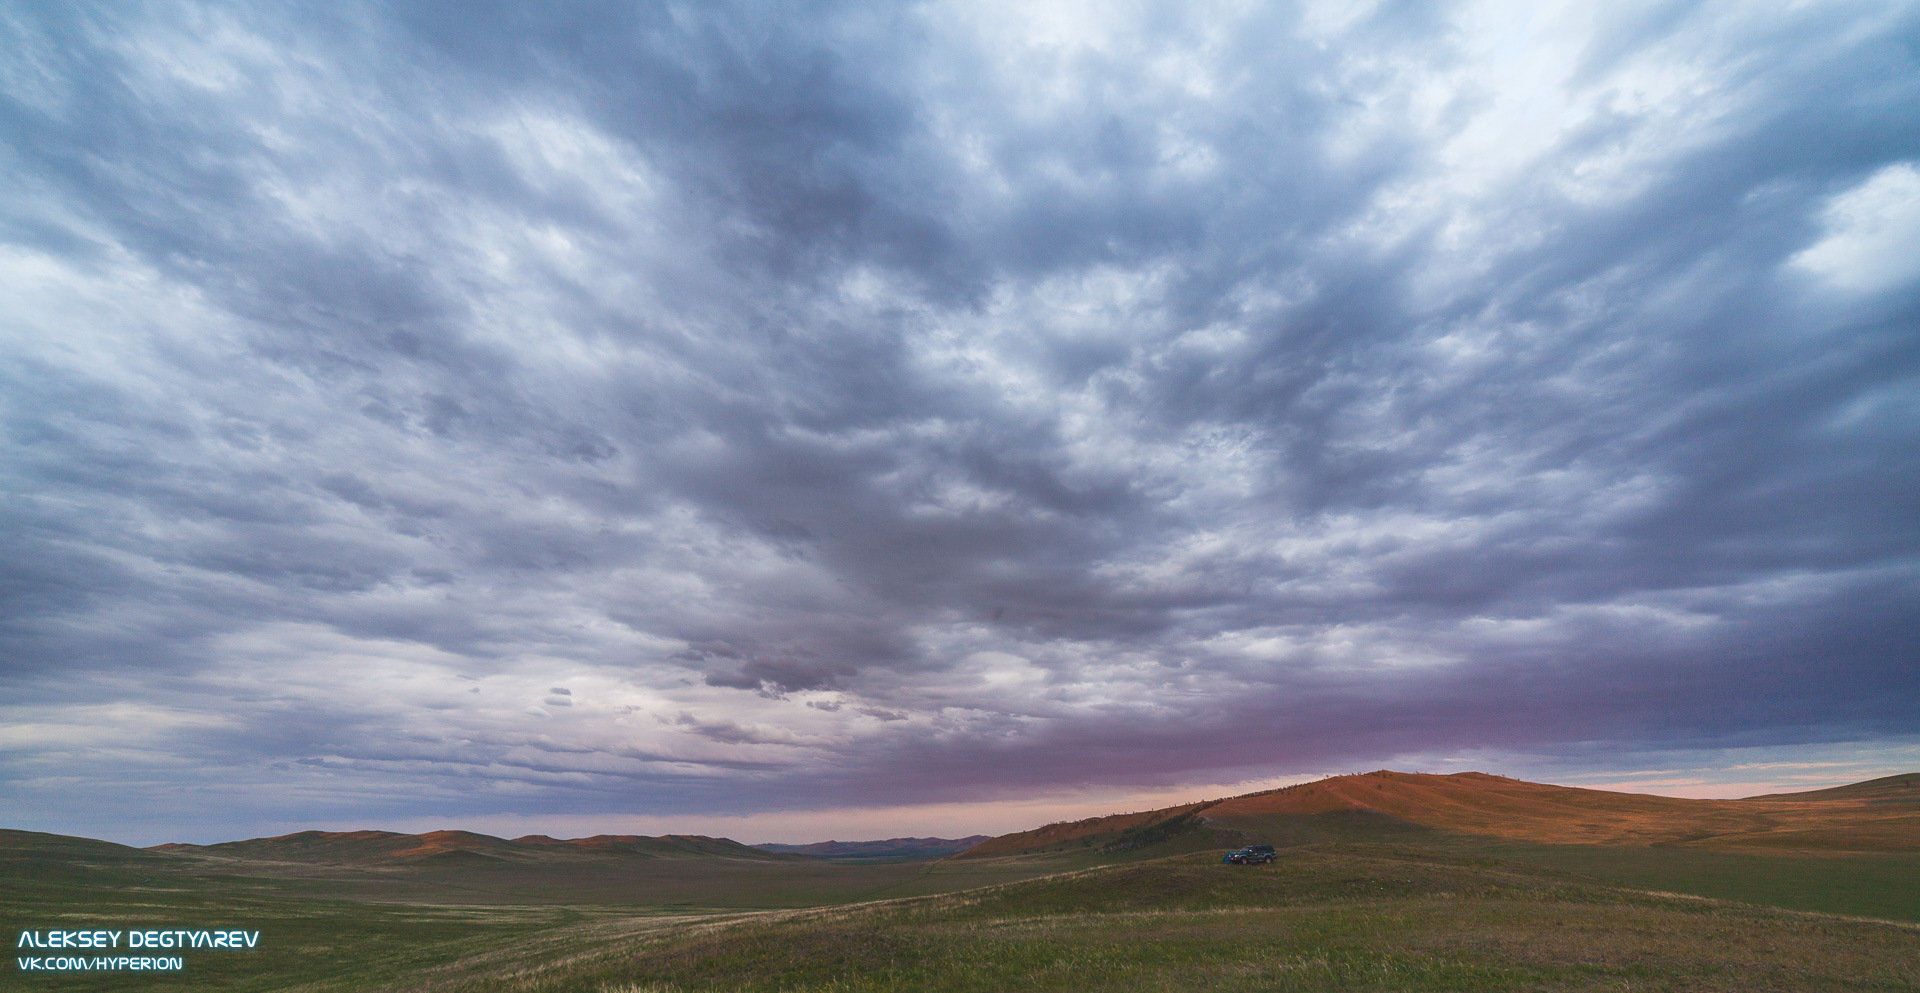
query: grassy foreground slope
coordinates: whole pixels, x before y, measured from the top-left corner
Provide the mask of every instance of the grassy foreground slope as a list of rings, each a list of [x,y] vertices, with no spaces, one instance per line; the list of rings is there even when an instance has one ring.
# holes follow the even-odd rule
[[[783,912],[614,935],[592,925],[553,931],[537,966],[477,956],[404,977],[385,988],[424,991],[646,991],[650,993],[803,993],[840,991],[1551,990],[1920,990],[1920,929],[1611,888],[1546,870],[1373,846],[1316,846],[1292,851],[1274,866],[1233,867],[1202,854],[1116,865],[958,894],[816,911]],[[311,987],[318,991],[353,988],[337,983]]]
[[[1920,923],[1920,853],[1792,854],[1705,850],[1690,848],[1551,845],[1466,838],[1438,848],[1549,868],[1634,888],[1661,890],[1783,908]]]

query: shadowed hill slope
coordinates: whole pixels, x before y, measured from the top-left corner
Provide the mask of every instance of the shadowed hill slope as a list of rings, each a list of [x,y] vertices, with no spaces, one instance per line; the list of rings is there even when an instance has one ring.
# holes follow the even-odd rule
[[[1107,843],[1129,832],[1142,832],[1203,810],[1216,801],[1208,801],[1143,812],[1111,815],[1070,822],[1059,822],[1026,831],[995,837],[966,850],[955,857],[975,858],[1026,853],[1097,840]]]
[[[1920,773],[1907,773],[1837,787],[1801,792],[1770,794],[1746,798],[1755,801],[1857,801],[1875,803],[1903,803],[1920,805]]]

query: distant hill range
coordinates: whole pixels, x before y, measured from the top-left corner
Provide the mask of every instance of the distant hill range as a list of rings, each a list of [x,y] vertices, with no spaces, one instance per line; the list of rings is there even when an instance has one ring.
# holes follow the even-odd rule
[[[142,850],[86,839],[0,830],[0,871],[48,858],[117,864],[193,866],[213,872],[388,880],[469,878],[612,892],[638,884],[697,894],[717,872],[751,880],[773,861],[815,873],[832,871],[828,862],[897,862],[1077,854],[1130,860],[1262,842],[1283,846],[1354,841],[1437,843],[1467,839],[1571,845],[1643,846],[1775,853],[1920,852],[1920,772],[1832,788],[1731,800],[1695,800],[1540,784],[1479,773],[1435,775],[1380,771],[1147,811],[1065,822],[992,838],[897,838],[878,841],[749,846],[727,839],[693,835],[603,835],[566,841],[536,834],[508,840],[470,832],[313,831],[208,845],[164,844]]]
[[[603,835],[566,841],[536,834],[508,840],[465,831],[445,830],[416,835],[379,831],[330,832],[307,831],[281,836],[205,845],[165,844],[151,847],[148,851],[255,862],[295,863],[319,866],[380,868],[426,863],[508,863],[529,864],[603,861],[610,856],[644,860],[717,858],[760,861],[791,858],[724,839],[686,835],[647,836]]]
[[[875,841],[853,842],[830,841],[801,845],[769,843],[751,846],[768,852],[843,861],[883,859],[905,861],[933,860],[964,851],[989,840],[989,836],[976,835],[958,839],[926,838],[895,838]]]
[[[1920,774],[1904,774],[1836,788],[1731,800],[1686,799],[1539,784],[1475,772],[1441,775],[1380,771],[1334,778],[1225,799],[1056,824],[991,839],[957,856],[964,859],[1098,848],[1107,855],[1148,848],[1155,853],[1229,846],[1241,841],[1264,841],[1281,845],[1346,840],[1430,840],[1449,834],[1555,844],[1661,846],[1780,851],[1920,851]]]

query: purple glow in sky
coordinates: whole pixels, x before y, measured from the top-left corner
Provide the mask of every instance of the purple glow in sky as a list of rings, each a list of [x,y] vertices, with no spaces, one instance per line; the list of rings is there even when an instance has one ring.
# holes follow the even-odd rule
[[[305,826],[701,830],[758,841],[998,830],[1292,777],[1394,766],[1714,795],[1827,785],[1920,767],[1920,7],[1910,3],[1384,4],[55,4],[0,1],[0,794],[11,826],[139,842],[214,841]]]

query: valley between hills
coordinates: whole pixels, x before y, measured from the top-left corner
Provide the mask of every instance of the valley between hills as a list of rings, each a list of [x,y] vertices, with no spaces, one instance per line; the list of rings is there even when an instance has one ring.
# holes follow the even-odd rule
[[[757,847],[697,836],[500,839],[473,833],[311,832],[219,844],[136,848],[56,835],[0,830],[0,905],[13,931],[63,928],[244,927],[262,932],[257,950],[185,953],[180,973],[0,971],[3,989],[582,991],[589,993],[860,990],[1920,990],[1920,773],[1823,790],[1736,800],[1690,800],[1545,785],[1477,773],[1441,776],[1383,771],[1153,810],[1048,825],[959,847],[936,839]],[[1280,856],[1271,866],[1221,865],[1221,852],[1250,843],[1275,844]]]

